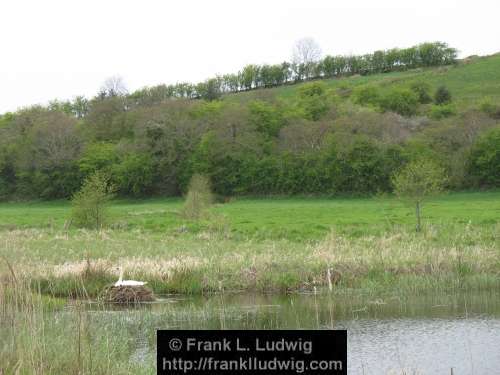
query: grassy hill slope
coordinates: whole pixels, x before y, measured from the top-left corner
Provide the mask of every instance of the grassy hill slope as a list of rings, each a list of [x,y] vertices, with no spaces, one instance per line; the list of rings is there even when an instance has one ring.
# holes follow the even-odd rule
[[[452,93],[457,104],[469,107],[476,105],[483,97],[489,97],[495,100],[500,100],[500,53],[491,56],[473,57],[461,60],[456,65],[452,66],[422,69],[422,68],[407,71],[386,73],[363,76],[357,76],[324,80],[328,87],[335,89],[347,89],[368,84],[375,85],[383,91],[397,87],[406,87],[416,80],[426,82],[434,89],[441,85],[447,86]],[[250,100],[265,96],[273,96],[284,99],[290,98],[296,95],[298,89],[305,84],[296,84],[270,89],[264,89],[229,95],[224,99],[228,101]]]

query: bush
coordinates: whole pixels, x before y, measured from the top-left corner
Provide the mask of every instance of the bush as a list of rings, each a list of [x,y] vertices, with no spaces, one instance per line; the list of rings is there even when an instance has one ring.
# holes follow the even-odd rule
[[[430,110],[429,115],[432,119],[438,120],[449,117],[455,114],[456,114],[456,109],[454,105],[452,104],[449,104],[445,105],[433,105]]]
[[[355,89],[353,95],[353,99],[354,103],[361,105],[367,105],[378,106],[380,99],[380,94],[378,90],[375,86],[362,86]]]
[[[194,174],[191,179],[182,212],[183,217],[190,220],[198,220],[202,218],[206,215],[208,209],[214,200],[209,179],[205,176],[197,174]]]
[[[98,171],[86,178],[81,189],[72,197],[72,208],[71,217],[72,221],[76,226],[100,230],[106,223],[108,219],[107,203],[113,198],[114,187],[109,182],[109,178],[102,172]]]
[[[417,94],[410,90],[404,89],[394,89],[386,95],[384,97],[381,101],[381,106],[383,110],[387,111],[391,111],[399,114],[405,116],[411,116],[417,114],[418,104],[418,99]]]
[[[327,112],[330,107],[330,99],[324,83],[320,82],[315,82],[311,83],[305,84],[298,89],[298,107],[303,113],[304,118],[314,121],[318,120]]]
[[[428,83],[421,81],[417,81],[419,82],[414,82],[410,87],[411,90],[417,95],[419,103],[423,104],[427,104],[432,102],[432,98],[429,92],[430,92],[430,86]]]
[[[434,102],[438,105],[442,105],[450,103],[452,99],[450,91],[444,86],[440,86],[436,91],[434,98]]]
[[[498,127],[487,132],[480,137],[473,146],[470,156],[469,169],[469,173],[476,185],[487,187],[500,187],[500,128]]]

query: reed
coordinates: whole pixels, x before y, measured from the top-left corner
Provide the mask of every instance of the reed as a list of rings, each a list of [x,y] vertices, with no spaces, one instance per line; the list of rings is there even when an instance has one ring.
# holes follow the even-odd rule
[[[491,289],[499,286],[500,248],[498,240],[499,225],[477,226],[455,224],[455,225],[428,226],[419,234],[398,228],[376,235],[369,234],[352,236],[333,231],[322,240],[303,243],[285,240],[255,240],[251,238],[237,239],[229,237],[218,231],[195,234],[169,235],[138,231],[104,230],[100,232],[82,231],[63,233],[39,229],[0,231],[0,240],[4,245],[0,252],[16,265],[18,278],[29,275],[31,287],[46,295],[77,298],[96,298],[106,286],[118,279],[116,265],[120,263],[131,278],[146,281],[156,294],[172,293],[191,294],[218,293],[222,284],[225,292],[238,291],[264,291],[285,292],[325,287],[331,282],[334,290],[357,288],[379,290],[398,289],[415,292],[431,289]],[[10,274],[7,267],[2,275]]]

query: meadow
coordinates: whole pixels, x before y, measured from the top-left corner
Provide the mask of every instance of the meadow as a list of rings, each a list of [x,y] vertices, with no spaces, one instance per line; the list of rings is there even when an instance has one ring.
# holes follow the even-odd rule
[[[327,286],[327,268],[331,269],[336,276],[334,281],[340,289],[366,288],[375,290],[404,288],[417,291],[429,288],[495,287],[499,284],[500,258],[500,192],[477,192],[448,194],[426,202],[423,213],[424,231],[416,234],[413,208],[392,197],[364,198],[296,198],[238,199],[212,207],[208,219],[194,222],[186,221],[178,214],[183,204],[181,199],[162,199],[138,201],[117,200],[111,204],[109,227],[99,232],[68,227],[70,208],[69,202],[5,203],[0,205],[0,240],[2,244],[0,252],[17,273],[28,275],[33,285],[44,294],[62,297],[97,297],[104,286],[115,280],[118,275],[117,267],[124,267],[127,277],[148,281],[156,293],[177,293],[196,294],[243,291],[285,291],[310,290]],[[8,268],[3,264],[1,269],[8,275]]]

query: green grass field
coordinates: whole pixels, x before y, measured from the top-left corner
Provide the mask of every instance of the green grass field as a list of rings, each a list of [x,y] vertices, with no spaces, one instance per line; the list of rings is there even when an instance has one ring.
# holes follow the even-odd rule
[[[319,239],[325,235],[333,228],[341,233],[349,234],[381,232],[395,226],[410,227],[414,225],[414,216],[413,207],[391,197],[379,198],[300,198],[236,199],[229,203],[215,205],[212,210],[219,225],[225,225],[234,234],[263,239],[284,238],[297,241]],[[183,227],[196,232],[210,227],[214,223],[208,220],[197,224],[186,222],[178,215],[183,200],[171,198],[130,201],[121,200],[113,202],[110,208],[112,227],[124,229],[137,229],[161,232],[174,233]],[[433,224],[471,223],[477,225],[498,223],[500,219],[500,192],[478,192],[476,193],[454,193],[435,198],[424,204],[424,221]],[[62,229],[70,216],[70,203],[62,201],[32,203],[0,203],[0,228],[8,229],[21,228],[43,228]]]
[[[5,203],[0,205],[0,252],[19,273],[28,276],[43,293],[61,296],[81,296],[82,286],[86,295],[97,296],[104,286],[117,278],[117,265],[123,265],[129,277],[148,281],[157,293],[200,293],[224,290],[262,290],[285,291],[326,285],[325,272],[330,267],[342,274],[342,285],[348,288],[385,288],[405,285],[409,289],[464,286],[489,287],[499,284],[500,264],[500,192],[446,194],[424,204],[424,231],[415,234],[413,208],[393,198],[346,198],[242,199],[213,206],[209,219],[196,223],[184,221],[179,214],[183,202],[177,198],[139,201],[115,201],[110,208],[112,218],[111,227],[100,232],[76,229],[62,229],[70,214],[70,205],[66,202],[32,203]],[[2,263],[0,274],[8,274],[9,270]]]

